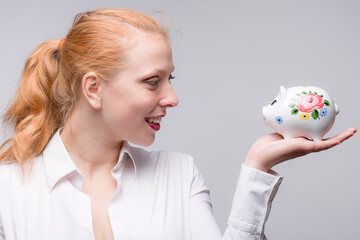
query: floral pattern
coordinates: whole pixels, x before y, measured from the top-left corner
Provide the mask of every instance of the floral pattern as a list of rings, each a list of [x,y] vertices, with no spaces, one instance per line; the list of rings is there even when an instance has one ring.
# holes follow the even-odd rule
[[[296,94],[297,98],[293,98],[292,101],[293,101],[289,106],[291,109],[291,115],[296,115],[300,113],[300,119],[305,120],[309,119],[311,116],[315,121],[316,119],[320,120],[320,117],[326,117],[327,115],[327,111],[328,111],[326,107],[330,107],[330,103],[328,100],[324,99],[322,94],[318,94],[317,92],[308,91],[304,91]]]
[[[310,114],[306,113],[301,113],[300,116],[301,121],[302,120],[306,120],[310,118]]]
[[[327,108],[323,107],[325,108],[320,109],[319,112],[319,113],[321,117],[325,117],[327,114]]]
[[[318,95],[313,93],[311,93],[304,95],[300,95],[297,102],[296,107],[302,112],[310,113],[313,112],[314,109],[319,109],[323,107],[324,106],[324,102],[321,96]]]
[[[281,116],[277,116],[279,117],[275,117],[277,118],[275,119],[278,124],[281,125],[283,122],[283,118]]]

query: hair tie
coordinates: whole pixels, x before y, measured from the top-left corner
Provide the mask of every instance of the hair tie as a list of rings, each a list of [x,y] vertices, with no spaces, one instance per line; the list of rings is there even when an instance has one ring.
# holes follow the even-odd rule
[[[62,48],[64,44],[66,38],[63,38],[59,40],[58,46],[58,50],[62,50]]]

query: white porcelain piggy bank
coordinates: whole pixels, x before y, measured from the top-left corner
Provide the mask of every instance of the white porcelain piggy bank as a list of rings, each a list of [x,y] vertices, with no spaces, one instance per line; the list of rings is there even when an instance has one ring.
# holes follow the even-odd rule
[[[335,120],[335,117],[339,112],[338,106],[333,101],[327,92],[317,87],[309,86],[304,86],[294,87],[286,89],[281,85],[279,95],[267,106],[263,107],[263,116],[265,121],[265,125],[271,127],[285,138],[302,137],[306,137],[316,141],[321,141],[323,137],[331,128]]]

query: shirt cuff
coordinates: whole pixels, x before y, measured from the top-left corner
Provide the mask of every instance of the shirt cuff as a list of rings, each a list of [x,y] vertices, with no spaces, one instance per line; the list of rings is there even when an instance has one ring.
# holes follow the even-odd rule
[[[272,202],[282,181],[282,177],[275,172],[267,173],[245,165],[242,165],[236,190],[228,223],[228,225],[236,229],[258,235],[264,235],[264,226],[270,212]]]

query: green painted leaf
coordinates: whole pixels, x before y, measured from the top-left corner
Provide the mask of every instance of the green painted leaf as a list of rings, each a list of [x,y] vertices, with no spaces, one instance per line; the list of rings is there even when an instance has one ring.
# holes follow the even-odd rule
[[[296,105],[297,104],[291,103],[289,105],[290,108],[294,108]]]
[[[294,115],[298,114],[299,110],[300,109],[294,108],[293,108],[291,112],[292,115]]]
[[[315,120],[319,118],[319,112],[316,108],[311,114],[312,118]]]
[[[330,104],[328,100],[324,100],[325,107],[326,106],[330,106]]]
[[[306,95],[308,93],[304,91],[301,93]]]
[[[323,97],[323,95],[319,95],[322,97]]]
[[[309,93],[312,93],[312,91],[309,91]]]
[[[316,92],[314,92],[314,94],[319,94]]]

